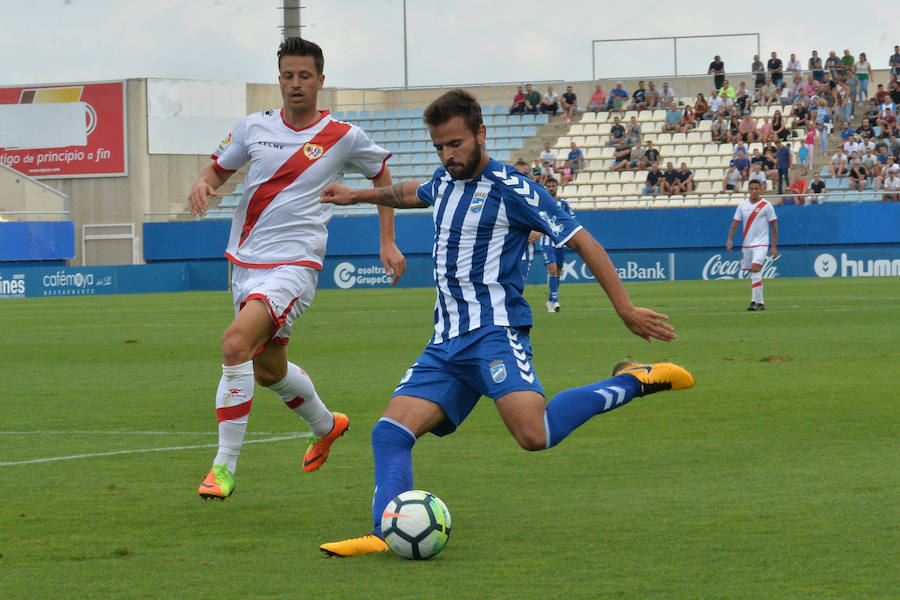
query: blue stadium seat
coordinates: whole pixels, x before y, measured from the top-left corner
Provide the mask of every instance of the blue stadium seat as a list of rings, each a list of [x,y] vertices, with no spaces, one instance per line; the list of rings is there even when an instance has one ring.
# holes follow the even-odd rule
[[[388,118],[395,118],[395,119],[399,117],[399,111],[396,109],[387,109],[383,112],[385,112],[385,116]]]
[[[531,115],[534,119],[535,125],[543,125],[549,123],[549,115],[545,114],[541,114],[537,115]]]
[[[234,191],[235,194],[239,195],[243,194],[243,193],[245,189],[245,182],[241,182],[236,184]]]
[[[336,110],[335,111],[331,111],[332,117],[338,120],[345,120],[345,116],[344,111],[340,111]]]
[[[393,130],[398,129],[398,123],[396,119],[389,119],[385,121],[384,129],[389,130]]]
[[[509,157],[511,156],[509,151],[503,150],[505,151],[499,151],[492,157],[496,160],[503,162],[508,162],[512,159]]]
[[[425,141],[419,140],[412,143],[412,148],[414,152],[427,152],[429,149]]]
[[[513,127],[508,127],[508,137],[523,137],[523,128],[518,126]]]
[[[409,142],[403,142],[398,145],[398,152],[404,153],[408,153],[412,152],[412,144]]]
[[[233,208],[237,206],[239,201],[239,196],[231,195],[227,195],[222,198],[219,204],[219,208]]]
[[[522,125],[527,125],[532,124],[535,122],[537,115],[528,113],[529,114],[524,114],[520,117]],[[545,116],[547,115],[542,115]]]
[[[412,138],[415,141],[421,141],[425,143],[429,147],[431,147],[431,140],[430,135],[428,131],[423,129],[418,129],[413,131]]]
[[[516,150],[524,146],[524,138],[512,138],[510,141],[510,150]]]
[[[859,202],[872,202],[878,200],[880,200],[879,193],[873,190],[864,190],[860,195]]]
[[[393,131],[387,131],[385,137],[385,141],[398,141],[399,139],[399,132],[395,130]]]
[[[528,138],[537,136],[537,128],[534,126],[527,126],[523,128],[522,133],[523,137],[527,137]]]
[[[494,125],[499,126],[506,125],[508,121],[507,115],[497,115],[492,117]]]
[[[386,111],[382,109],[377,109],[373,111],[373,116],[377,118],[390,118],[386,113]]]
[[[492,136],[496,138],[509,137],[509,128],[505,127],[498,127],[492,132]]]
[[[507,125],[521,125],[523,117],[517,114],[515,115],[509,115],[507,118]]]
[[[496,140],[495,148],[499,150],[509,150],[512,146],[511,140],[507,138],[500,138]]]
[[[399,109],[399,116],[403,118],[409,118],[413,117],[413,110],[409,108],[403,108]]]
[[[418,126],[413,119],[406,118],[398,120],[398,128],[403,129],[412,129]]]
[[[398,133],[399,137],[398,138],[399,140],[410,141],[412,140],[412,131],[407,129],[405,130],[400,130]]]
[[[419,107],[412,109],[412,117],[420,121],[424,114],[424,108],[422,107]]]
[[[377,143],[383,143],[386,139],[387,132],[383,131],[373,131],[370,136],[373,141]]]
[[[358,118],[369,118],[372,116],[370,111],[368,110],[360,110],[358,115]],[[348,111],[348,118],[350,118],[350,114],[356,111]],[[353,117],[357,117],[354,113]]]
[[[358,118],[358,114],[356,110],[350,110],[346,111],[343,111],[343,115],[345,119],[350,120]]]

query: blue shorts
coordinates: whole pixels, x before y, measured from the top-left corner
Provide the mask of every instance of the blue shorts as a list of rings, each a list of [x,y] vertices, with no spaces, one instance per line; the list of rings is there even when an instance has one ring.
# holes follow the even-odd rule
[[[404,395],[422,398],[440,405],[448,419],[431,431],[441,436],[451,434],[470,413],[482,395],[495,399],[516,391],[530,390],[545,395],[532,364],[532,350],[527,328],[489,326],[465,333],[439,344],[429,343],[425,350],[407,371],[394,392],[393,396]]]
[[[545,266],[554,263],[560,268],[563,266],[565,254],[565,247],[561,247],[557,248],[551,244],[549,245],[543,245],[542,248]]]

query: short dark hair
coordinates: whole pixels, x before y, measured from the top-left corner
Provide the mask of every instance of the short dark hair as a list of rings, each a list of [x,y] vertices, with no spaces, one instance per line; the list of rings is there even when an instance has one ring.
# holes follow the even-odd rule
[[[310,56],[313,58],[317,72],[320,76],[323,72],[324,66],[324,57],[321,47],[315,43],[297,36],[284,39],[278,49],[277,55],[279,71],[281,64],[281,59],[285,56]]]
[[[759,186],[761,186],[761,182],[757,179],[753,179],[748,182],[748,189],[749,187],[749,186],[755,184]]]
[[[428,105],[423,114],[423,121],[430,127],[435,127],[445,123],[454,117],[459,116],[463,118],[468,128],[476,135],[483,122],[481,107],[472,95],[461,89],[454,89],[447,92]]]
[[[514,166],[523,166],[528,167],[529,163],[520,157],[516,162]]]

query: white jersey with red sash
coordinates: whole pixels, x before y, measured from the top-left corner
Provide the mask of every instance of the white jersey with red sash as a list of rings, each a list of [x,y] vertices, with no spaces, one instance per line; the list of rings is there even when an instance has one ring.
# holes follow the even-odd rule
[[[345,171],[358,172],[371,179],[381,174],[390,153],[370,140],[360,127],[332,119],[328,111],[320,111],[320,119],[304,129],[296,130],[285,123],[281,111],[270,110],[252,114],[241,120],[211,156],[218,171],[228,173],[236,171],[249,161],[250,165],[245,180],[245,189],[234,216],[225,256],[234,264],[251,268],[267,268],[288,264],[308,266],[321,270],[327,239],[327,226],[334,206],[319,202],[322,189],[342,176]]]
[[[772,205],[767,200],[760,200],[755,204],[746,199],[737,206],[734,217],[734,221],[743,222],[743,233],[742,248],[769,247],[769,224],[777,219]]]

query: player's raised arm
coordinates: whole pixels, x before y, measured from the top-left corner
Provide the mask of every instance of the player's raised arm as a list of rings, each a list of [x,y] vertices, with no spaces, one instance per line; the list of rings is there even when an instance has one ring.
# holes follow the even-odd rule
[[[674,326],[665,322],[669,316],[641,307],[634,307],[606,251],[596,239],[584,229],[581,229],[565,244],[580,255],[608,296],[617,313],[631,332],[648,341],[654,338],[664,341],[671,341],[676,338]]]
[[[355,204],[366,203],[402,209],[428,207],[427,203],[419,199],[416,192],[420,184],[419,182],[405,182],[395,184],[391,186],[371,189],[352,189],[339,184],[330,184],[322,191],[321,198],[322,202],[345,206]]]
[[[192,186],[188,199],[189,208],[192,215],[204,215],[208,206],[208,196],[217,196],[215,190],[219,187],[230,177],[231,173],[217,171],[212,165],[208,165],[201,170],[197,179]]]

